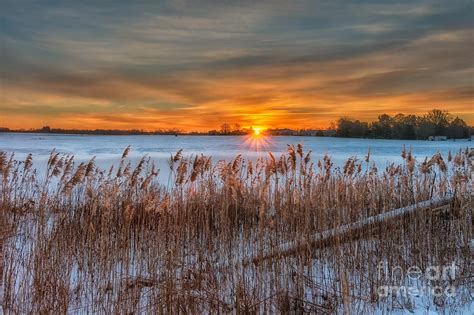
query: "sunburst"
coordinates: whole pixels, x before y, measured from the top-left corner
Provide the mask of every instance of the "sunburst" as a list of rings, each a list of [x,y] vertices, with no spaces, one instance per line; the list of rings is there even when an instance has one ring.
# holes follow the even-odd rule
[[[271,143],[270,138],[269,136],[265,134],[263,128],[258,127],[254,127],[251,133],[246,136],[245,137],[245,141],[244,139],[243,145],[246,150],[255,151],[266,151],[270,150]]]

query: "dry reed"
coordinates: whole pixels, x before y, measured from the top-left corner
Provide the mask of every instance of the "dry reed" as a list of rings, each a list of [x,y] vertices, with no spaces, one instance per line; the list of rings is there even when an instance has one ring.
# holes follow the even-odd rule
[[[252,163],[239,155],[234,160],[212,163],[211,158],[201,155],[186,159],[181,150],[169,159],[171,174],[168,187],[157,182],[158,170],[147,156],[134,165],[128,158],[130,147],[125,150],[115,172],[111,166],[108,172],[97,167],[94,160],[76,165],[72,156],[64,156],[52,151],[47,164],[46,176],[41,178],[33,167],[33,156],[29,154],[25,161],[16,160],[14,156],[0,151],[0,202],[2,223],[3,271],[2,305],[4,313],[64,313],[68,312],[159,313],[206,313],[222,312],[245,313],[328,313],[341,312],[366,313],[378,308],[411,310],[414,301],[398,297],[380,297],[376,290],[381,285],[406,283],[406,279],[381,279],[376,271],[380,261],[392,266],[416,266],[443,265],[455,261],[459,269],[456,279],[446,280],[460,289],[455,299],[431,298],[435,308],[455,310],[469,302],[470,246],[472,235],[472,167],[473,150],[460,151],[444,160],[440,153],[418,164],[409,150],[402,149],[403,165],[390,164],[381,172],[370,159],[370,149],[365,159],[349,158],[342,169],[334,166],[329,155],[313,164],[310,155],[299,146],[288,146],[288,154],[277,157],[271,154]],[[284,243],[305,244],[316,234],[417,202],[453,194],[453,203],[442,212],[423,211],[392,222],[382,228],[375,226],[367,233],[343,239],[335,237],[327,247],[302,246],[290,256],[278,256],[278,250]],[[239,261],[249,261],[263,251],[275,251],[271,259],[243,266]]]

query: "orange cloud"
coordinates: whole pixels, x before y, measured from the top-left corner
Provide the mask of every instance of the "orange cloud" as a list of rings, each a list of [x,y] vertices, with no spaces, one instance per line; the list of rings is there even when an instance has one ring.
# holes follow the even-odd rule
[[[202,7],[215,9],[218,14],[212,14],[200,7],[186,10],[178,6],[161,10],[151,5],[137,10],[148,14],[130,14],[127,6],[113,10],[117,16],[101,15],[108,10],[72,10],[68,7],[47,10],[41,7],[31,10],[36,15],[22,16],[27,10],[19,10],[8,19],[9,26],[0,35],[5,48],[1,61],[0,125],[12,128],[29,128],[47,125],[64,128],[144,129],[149,130],[177,128],[186,131],[217,129],[224,122],[275,128],[325,128],[343,115],[365,120],[372,120],[382,113],[423,113],[433,108],[445,109],[474,125],[474,115],[472,110],[474,69],[470,52],[474,44],[470,16],[463,6],[441,5],[434,6],[409,4],[394,6],[389,2],[377,5],[353,3],[341,9],[316,3],[299,6],[282,3],[276,4],[265,3],[235,7],[203,3]],[[81,22],[73,29],[62,27],[69,19],[79,17]],[[356,17],[351,13],[356,7],[359,13]],[[25,19],[34,27],[25,27]]]

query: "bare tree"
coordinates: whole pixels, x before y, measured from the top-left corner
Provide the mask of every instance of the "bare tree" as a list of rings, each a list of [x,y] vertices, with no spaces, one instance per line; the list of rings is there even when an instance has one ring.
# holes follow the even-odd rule
[[[229,124],[227,123],[223,123],[221,126],[221,133],[226,134],[230,133],[230,131],[231,129]]]

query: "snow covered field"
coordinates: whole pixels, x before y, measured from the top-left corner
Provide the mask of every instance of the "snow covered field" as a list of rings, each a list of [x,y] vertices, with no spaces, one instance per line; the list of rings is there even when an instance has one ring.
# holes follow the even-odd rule
[[[3,246],[4,268],[3,307],[14,312],[41,312],[62,310],[73,313],[114,311],[141,312],[258,312],[265,313],[286,312],[378,314],[435,314],[439,312],[465,314],[473,313],[471,284],[472,272],[472,163],[473,151],[465,150],[471,142],[435,142],[276,137],[264,148],[246,147],[242,137],[80,136],[0,134],[0,151],[17,152],[18,163],[10,163],[4,153],[2,162],[0,202],[9,233]],[[183,147],[185,156],[174,155],[173,180],[167,189],[145,183],[156,175],[141,162],[129,168],[126,155],[121,162],[123,148],[132,145],[130,160],[135,164],[145,153],[157,162],[158,167],[169,171],[169,156]],[[94,155],[98,164],[73,165],[61,155],[51,159],[48,172],[44,172],[53,147],[60,153],[74,155],[77,161],[89,161]],[[186,154],[200,154],[228,161],[209,168],[207,158],[188,160]],[[314,152],[314,165],[299,145],[287,150],[287,143],[297,143]],[[115,163],[114,172],[108,175],[97,169]],[[265,156],[258,164],[234,157],[240,153],[250,160]],[[36,167],[50,179],[35,178],[32,167]],[[418,163],[408,154],[401,155],[403,144],[412,151]],[[325,247],[303,245],[317,243],[323,238],[329,240]],[[447,212],[430,210],[449,205]],[[364,160],[369,146],[371,151],[370,162]],[[427,208],[426,212],[415,211],[420,204]],[[438,155],[430,156],[439,151],[444,153],[445,161]],[[33,152],[32,164],[24,157]],[[394,220],[381,228],[379,222]],[[347,239],[338,238],[340,234],[349,234]],[[276,161],[267,151],[275,151]],[[422,165],[425,155],[430,160]],[[358,161],[347,159],[357,155]]]
[[[127,146],[131,146],[130,158],[136,161],[144,155],[150,156],[161,170],[161,175],[166,175],[170,155],[182,149],[185,156],[200,154],[212,156],[214,162],[220,159],[229,160],[241,153],[244,158],[255,159],[260,156],[267,156],[269,150],[277,156],[287,151],[287,144],[302,144],[306,151],[311,150],[314,161],[322,158],[326,154],[330,155],[335,166],[342,166],[350,156],[355,156],[361,159],[365,156],[370,148],[371,158],[379,167],[384,167],[391,163],[401,163],[402,159],[400,155],[404,145],[407,149],[411,148],[414,157],[419,161],[440,151],[445,158],[450,150],[453,154],[459,150],[473,147],[473,143],[467,140],[447,141],[382,140],[366,139],[354,139],[323,137],[292,137],[286,136],[266,137],[256,145],[245,136],[150,136],[146,135],[132,136],[61,135],[53,134],[26,134],[0,133],[0,151],[15,152],[18,159],[24,159],[28,153],[32,153],[34,157],[35,167],[39,168],[43,167],[53,149],[60,153],[74,155],[75,161],[87,161],[93,157],[98,165],[105,168],[118,161],[123,151]]]

